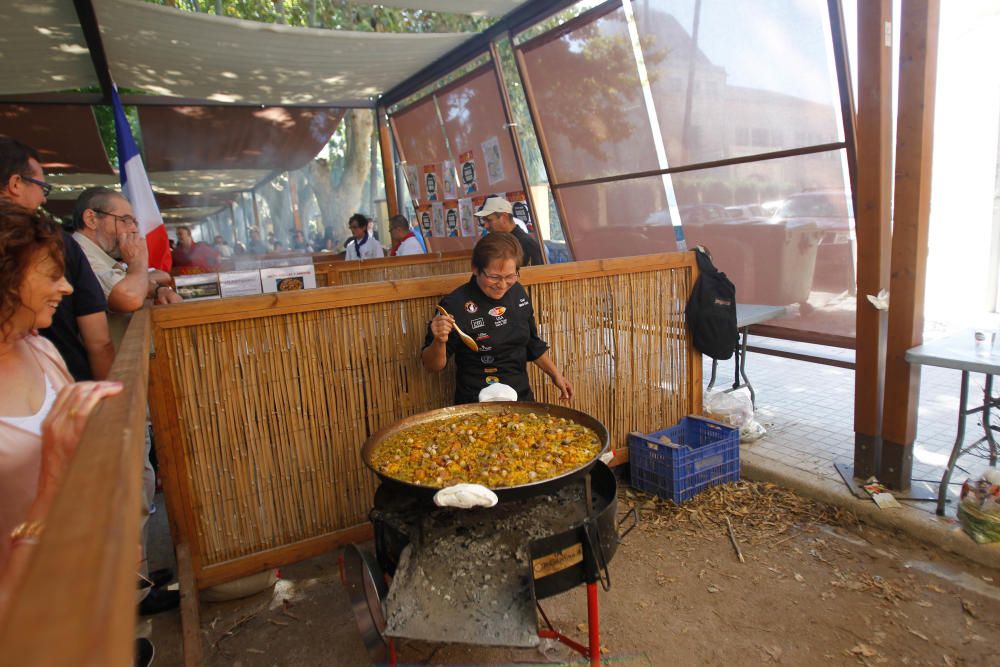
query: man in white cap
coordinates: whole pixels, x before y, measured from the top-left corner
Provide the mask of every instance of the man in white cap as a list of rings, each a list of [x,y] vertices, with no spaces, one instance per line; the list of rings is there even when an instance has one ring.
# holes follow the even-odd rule
[[[530,235],[516,223],[513,213],[513,207],[505,198],[498,196],[488,197],[481,209],[475,213],[475,216],[482,218],[488,231],[511,233],[520,243],[524,253],[524,266],[543,264],[540,246],[534,237]]]

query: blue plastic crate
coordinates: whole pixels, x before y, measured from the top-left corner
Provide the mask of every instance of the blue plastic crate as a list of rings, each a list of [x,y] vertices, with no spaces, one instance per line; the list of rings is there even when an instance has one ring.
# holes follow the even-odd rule
[[[632,487],[681,504],[706,488],[739,479],[739,431],[735,428],[696,416],[682,418],[679,425],[645,435],[634,433],[629,435],[629,460]],[[673,446],[663,443],[660,439],[661,435],[669,438]]]

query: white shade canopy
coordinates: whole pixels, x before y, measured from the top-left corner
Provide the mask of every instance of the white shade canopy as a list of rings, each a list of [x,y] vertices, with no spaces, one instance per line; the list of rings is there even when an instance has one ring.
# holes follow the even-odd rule
[[[359,4],[376,4],[389,7],[469,15],[479,17],[501,17],[530,2],[530,0],[353,0]]]

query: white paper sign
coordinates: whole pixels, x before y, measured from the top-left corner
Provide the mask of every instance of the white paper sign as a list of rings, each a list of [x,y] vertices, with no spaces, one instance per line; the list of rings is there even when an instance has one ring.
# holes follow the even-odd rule
[[[214,299],[220,298],[219,279],[219,273],[205,273],[176,276],[174,280],[177,294],[181,296],[187,301]]]
[[[223,298],[261,294],[262,292],[260,270],[244,270],[219,273],[219,279],[221,290],[221,294]]]
[[[262,269],[260,273],[263,293],[274,293],[316,288],[315,270],[313,265],[301,265],[299,266]]]
[[[498,138],[494,136],[486,140],[481,145],[486,165],[487,176],[489,184],[492,185],[504,180],[505,174]]]

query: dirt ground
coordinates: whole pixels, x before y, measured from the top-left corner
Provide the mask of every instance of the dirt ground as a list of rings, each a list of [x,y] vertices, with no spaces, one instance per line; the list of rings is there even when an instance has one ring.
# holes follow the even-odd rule
[[[619,497],[620,513],[635,505],[643,521],[628,535],[611,564],[611,589],[599,595],[603,660],[612,665],[828,664],[837,665],[1000,665],[1000,573],[961,561],[900,535],[859,523],[848,513],[804,499],[772,485],[744,481],[707,491],[681,507],[623,487]],[[340,581],[335,553],[281,569],[283,578],[273,590],[241,601],[201,605],[206,665],[229,667],[339,665],[350,666],[369,664]],[[565,664],[582,661],[559,644],[530,650],[402,642],[399,646],[399,664]],[[578,641],[586,643],[586,605],[583,587],[542,602],[553,625]],[[154,617],[152,628],[158,666],[181,665],[179,615],[172,612]],[[728,515],[746,563],[740,563],[724,520]]]

